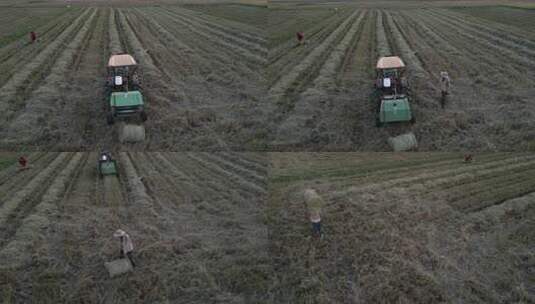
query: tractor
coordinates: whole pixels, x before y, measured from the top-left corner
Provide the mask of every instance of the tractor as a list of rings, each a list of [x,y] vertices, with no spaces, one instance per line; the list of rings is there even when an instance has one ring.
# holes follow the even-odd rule
[[[137,63],[131,55],[125,54],[111,55],[108,64],[108,71],[107,86],[110,93],[109,108],[109,112],[107,116],[107,120],[108,124],[112,125],[117,117],[125,117],[138,115],[142,122],[148,120],[144,108],[144,102],[143,97],[140,91],[140,82],[137,70]]]
[[[116,160],[112,159],[111,154],[108,152],[101,152],[98,162],[98,169],[99,175],[102,179],[105,176],[110,175],[114,175],[118,177],[118,170]]]
[[[134,58],[130,55],[126,54],[118,54],[111,56],[108,62],[108,71],[107,84],[111,92],[124,91],[138,90],[140,85],[140,79],[137,71],[138,67],[137,63]]]
[[[137,62],[131,55],[125,54],[111,55],[108,64],[108,75],[106,87],[110,97],[108,104],[109,110],[106,119],[109,125],[113,124],[116,118],[138,116],[142,122],[147,121],[147,115],[145,112],[145,104],[140,89],[140,81]],[[142,126],[127,124],[121,128],[120,136],[122,142],[135,142],[144,140],[145,136],[145,128]]]
[[[378,60],[376,68],[377,76],[375,87],[379,98],[379,103],[377,117],[377,126],[381,126],[388,123],[401,122],[409,122],[414,123],[415,121],[411,111],[408,94],[408,84],[404,75],[405,71],[405,65],[401,58],[395,56],[390,57],[383,57]]]

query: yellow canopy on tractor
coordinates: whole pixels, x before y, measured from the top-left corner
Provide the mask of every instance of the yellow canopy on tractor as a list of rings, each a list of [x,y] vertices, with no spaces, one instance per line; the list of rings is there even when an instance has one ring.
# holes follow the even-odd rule
[[[108,65],[108,67],[115,67],[128,66],[137,65],[137,63],[134,58],[130,55],[126,54],[122,54],[118,55],[112,55],[109,60]]]
[[[396,56],[393,56],[389,57],[383,57],[378,60],[376,68],[380,70],[387,69],[400,69],[405,67],[405,65],[401,58],[400,58]]]

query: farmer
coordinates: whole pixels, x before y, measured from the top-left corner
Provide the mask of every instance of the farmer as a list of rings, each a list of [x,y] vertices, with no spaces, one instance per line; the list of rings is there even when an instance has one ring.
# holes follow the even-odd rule
[[[30,39],[33,44],[37,39],[37,36],[35,32],[33,31],[31,31],[30,34]]]
[[[304,43],[304,32],[300,31],[296,33],[297,38],[298,42],[299,45],[303,45]]]
[[[450,83],[450,79],[448,73],[448,72],[443,71],[440,73],[441,91],[441,95],[443,99],[448,95],[449,95]]]
[[[123,258],[128,258],[133,268],[134,266],[135,268],[135,263],[134,263],[132,255],[134,247],[130,237],[126,232],[120,229],[119,229],[112,235],[115,237],[120,239],[121,245],[120,257]]]
[[[464,158],[464,162],[467,163],[471,162],[473,160],[473,156],[470,154],[465,154]]]
[[[27,164],[27,160],[24,156],[20,156],[18,160],[19,163],[22,169],[26,169],[27,167],[26,168]]]
[[[323,234],[321,230],[321,209],[324,203],[321,197],[317,194],[316,190],[312,189],[306,189],[304,192],[304,198],[307,210],[308,210],[309,219],[312,225],[312,236],[322,238]]]
[[[319,211],[317,210],[313,210],[315,211],[310,212],[309,218],[312,225],[312,234],[315,238],[316,237],[322,238],[323,235],[321,229],[321,216]]]

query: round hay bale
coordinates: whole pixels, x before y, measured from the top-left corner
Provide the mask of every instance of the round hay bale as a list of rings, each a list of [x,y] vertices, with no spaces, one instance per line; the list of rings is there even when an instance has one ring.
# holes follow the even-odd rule
[[[120,130],[119,135],[119,139],[121,143],[130,142],[140,142],[145,140],[145,131],[144,126],[140,125],[132,125],[124,124]]]
[[[389,144],[395,152],[404,151],[416,150],[418,146],[418,143],[414,133],[410,132],[410,133],[403,134],[395,137],[391,137],[387,140]]]
[[[110,277],[112,278],[119,275],[132,271],[133,271],[133,267],[128,259],[122,258],[124,259],[120,259],[114,260],[110,262],[105,262],[105,266],[108,271]]]

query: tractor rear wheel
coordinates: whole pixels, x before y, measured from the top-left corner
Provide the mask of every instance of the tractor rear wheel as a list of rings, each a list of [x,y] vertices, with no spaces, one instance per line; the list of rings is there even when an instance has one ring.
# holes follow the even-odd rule
[[[107,116],[107,121],[108,125],[110,125],[114,124],[114,117],[112,113],[108,113]]]
[[[383,127],[383,124],[380,120],[379,116],[376,116],[376,127],[381,128],[379,127]]]
[[[141,111],[140,113],[140,117],[143,122],[145,122],[147,119],[147,115],[145,111]]]

